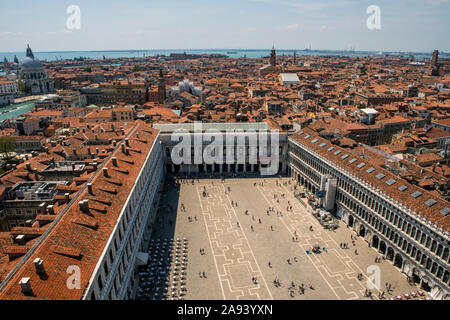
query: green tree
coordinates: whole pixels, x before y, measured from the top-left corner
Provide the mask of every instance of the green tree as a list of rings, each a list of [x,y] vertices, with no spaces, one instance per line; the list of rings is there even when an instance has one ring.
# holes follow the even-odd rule
[[[137,72],[144,71],[145,69],[145,68],[139,65],[134,65],[133,70],[133,72]]]
[[[92,72],[92,68],[91,67],[87,67],[83,69],[85,70],[83,71],[90,73]]]
[[[31,91],[31,87],[29,85],[22,81],[18,81],[18,88],[20,92],[25,93],[30,93]]]
[[[0,157],[2,160],[6,160],[10,158],[9,153],[14,151],[15,149],[15,140],[13,137],[9,136],[0,136]]]

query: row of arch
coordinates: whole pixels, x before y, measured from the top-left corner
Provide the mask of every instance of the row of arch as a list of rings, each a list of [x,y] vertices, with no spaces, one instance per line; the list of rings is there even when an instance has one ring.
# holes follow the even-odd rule
[[[432,291],[433,287],[438,291],[444,292],[441,288],[436,288],[437,286],[422,272],[417,268],[397,249],[386,241],[375,234],[359,221],[352,214],[348,214],[347,222],[348,226],[354,229],[358,235],[364,238],[369,244],[372,247],[385,257],[385,259],[391,261],[395,267],[399,268],[404,273],[411,277],[411,279],[423,289],[429,292]],[[425,267],[438,278],[442,280],[444,283],[448,284],[450,280],[450,275],[449,270],[444,270],[443,266],[439,266],[428,257],[425,263]]]
[[[450,261],[450,250],[437,240],[438,236],[432,233],[428,234],[415,225],[412,221],[407,221],[400,213],[385,205],[382,200],[373,197],[363,189],[360,188],[347,177],[340,178],[336,176],[336,172],[331,172],[329,167],[320,160],[305,151],[294,143],[289,143],[292,150],[291,164],[307,178],[319,184],[320,176],[328,174],[337,177],[338,187],[340,191],[336,193],[336,198],[337,202],[344,203],[352,212],[356,212],[363,220],[367,220],[372,225],[372,221],[375,217],[368,213],[367,209],[371,211],[391,224],[418,242],[429,250],[429,253],[433,253],[448,264]],[[357,203],[355,199],[364,204],[365,208]]]

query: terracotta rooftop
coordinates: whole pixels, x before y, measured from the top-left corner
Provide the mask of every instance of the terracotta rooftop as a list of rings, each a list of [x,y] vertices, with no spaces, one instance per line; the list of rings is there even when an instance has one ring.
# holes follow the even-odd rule
[[[92,273],[115,226],[118,218],[146,158],[157,136],[158,131],[147,126],[142,121],[137,121],[134,128],[128,134],[130,151],[128,155],[122,152],[119,144],[108,159],[103,164],[92,178],[93,191],[91,195],[86,186],[74,195],[72,202],[55,220],[32,250],[19,263],[0,293],[0,299],[82,299],[85,290]],[[81,289],[69,290],[66,285],[67,277],[66,269],[69,265],[78,265],[81,270]],[[34,295],[23,295],[18,281],[23,277],[29,277]],[[36,272],[33,262],[35,258],[42,258],[47,276],[41,278]],[[89,213],[84,213],[80,208],[78,202],[83,200],[89,200]],[[112,164],[112,156],[117,157],[117,167]],[[108,168],[108,176],[103,175],[102,168]],[[135,137],[139,132],[139,140]]]
[[[448,232],[450,228],[450,215],[445,215],[440,212],[450,207],[450,203],[425,190],[402,179],[397,175],[386,169],[376,164],[369,158],[364,158],[360,155],[355,154],[346,149],[333,145],[327,140],[320,137],[311,129],[305,128],[302,134],[296,134],[291,137],[298,141],[303,145],[316,152],[343,168],[347,170],[367,183],[388,195],[395,200],[416,212],[421,216],[432,222],[445,231]],[[400,186],[405,186],[404,191],[398,190]],[[384,175],[381,179],[376,176],[380,174]],[[385,182],[390,182],[395,181],[392,185]],[[366,170],[373,168],[370,173]],[[364,166],[358,166],[364,162]],[[434,201],[427,202],[429,199]],[[348,156],[343,158],[344,154]],[[418,195],[416,198],[412,195]],[[429,205],[426,203],[434,203]]]

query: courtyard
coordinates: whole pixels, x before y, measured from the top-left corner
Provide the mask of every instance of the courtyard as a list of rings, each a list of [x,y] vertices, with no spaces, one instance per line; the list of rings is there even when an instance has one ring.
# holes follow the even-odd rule
[[[219,179],[178,180],[179,184],[166,187],[163,193],[152,236],[153,242],[166,239],[169,247],[180,239],[179,243],[184,243],[183,249],[187,261],[182,274],[183,293],[175,298],[206,300],[269,299],[334,299],[343,300],[366,299],[378,299],[381,291],[385,291],[385,298],[389,299],[420,290],[415,286],[409,284],[404,274],[389,261],[383,259],[376,263],[375,259],[382,256],[350,228],[340,221],[337,230],[324,229],[305,207],[293,194],[294,181],[289,178],[248,178]],[[173,260],[163,256],[167,262],[167,278],[164,283],[169,287],[180,280],[173,277]],[[379,285],[380,290],[372,288],[372,298],[365,296],[369,276],[370,283]],[[374,270],[379,270],[378,284],[371,276]],[[164,292],[157,297],[171,298],[170,292]],[[320,248],[319,254],[311,251],[316,245]],[[341,248],[340,243],[348,243],[348,249]],[[391,283],[391,291],[386,290],[385,283]],[[303,283],[304,291],[299,290]]]

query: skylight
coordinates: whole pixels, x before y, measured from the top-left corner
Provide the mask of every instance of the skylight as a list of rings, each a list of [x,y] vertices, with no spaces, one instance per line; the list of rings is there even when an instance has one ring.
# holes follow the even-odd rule
[[[392,179],[390,179],[385,182],[385,183],[390,186],[396,183],[396,180]]]
[[[426,201],[425,204],[430,207],[437,203],[437,201],[433,199],[430,199]]]
[[[423,194],[419,191],[417,191],[413,193],[410,195],[414,198],[417,198]]]

